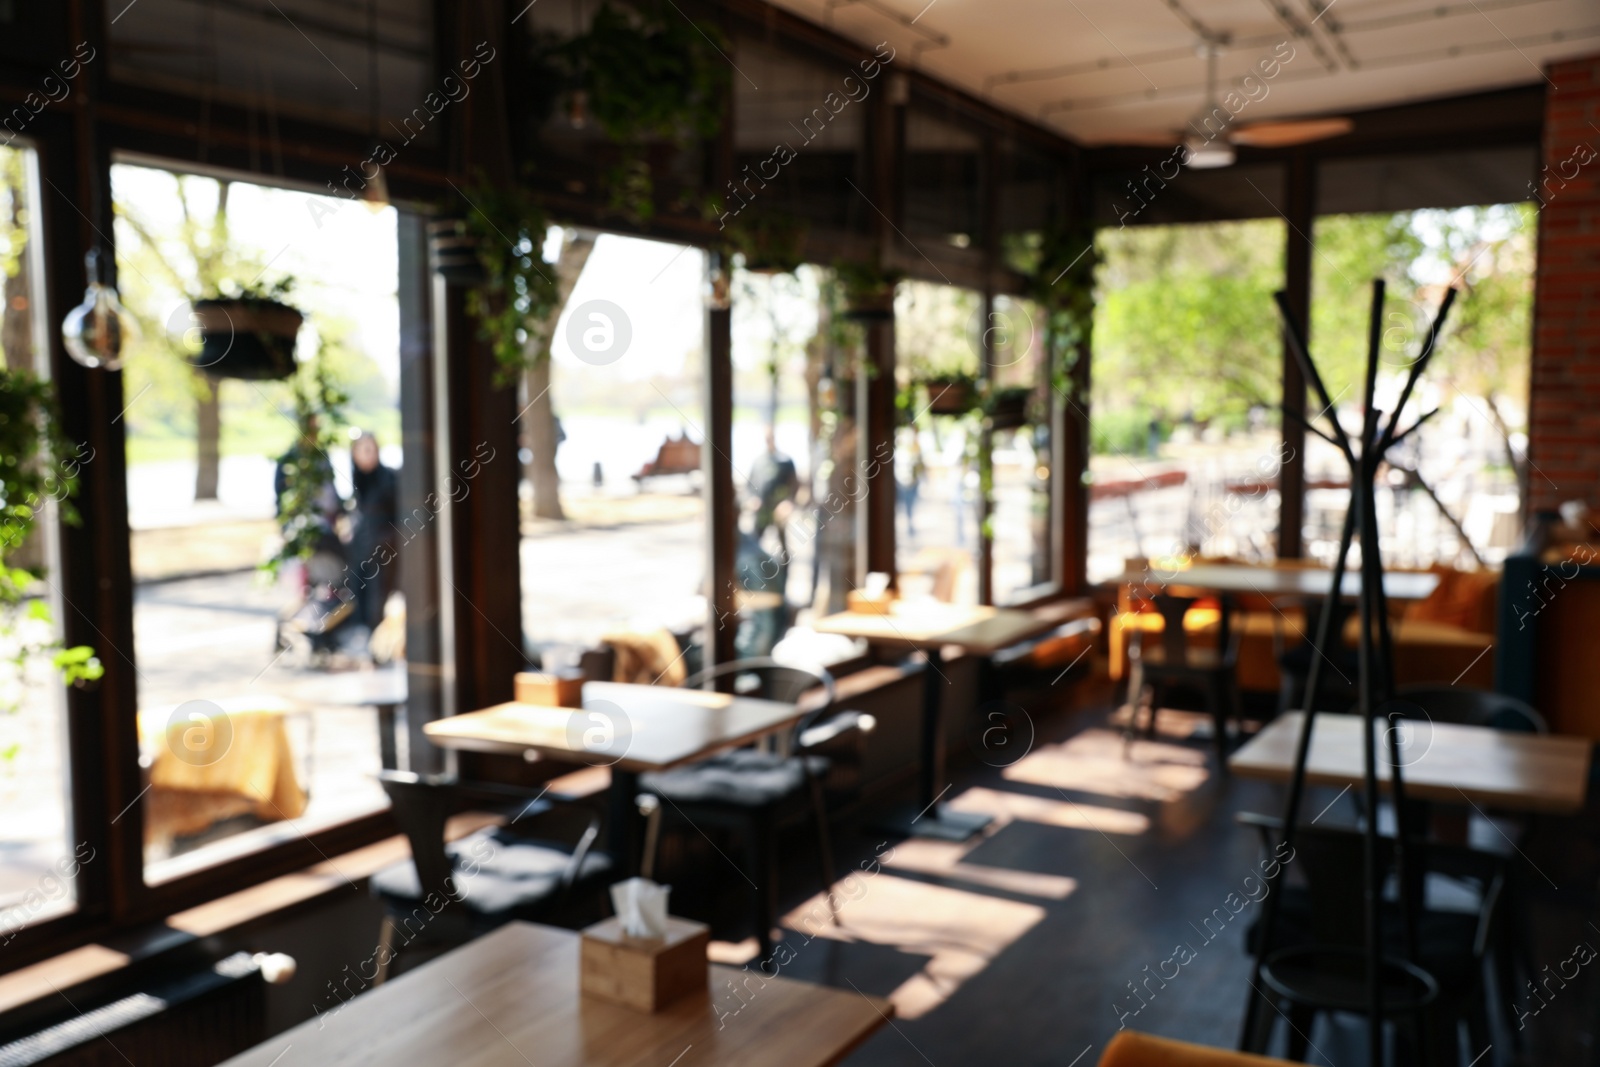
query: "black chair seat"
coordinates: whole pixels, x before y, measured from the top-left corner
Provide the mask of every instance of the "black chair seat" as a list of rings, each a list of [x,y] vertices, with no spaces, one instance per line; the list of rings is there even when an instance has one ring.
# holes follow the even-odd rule
[[[802,797],[807,787],[807,768],[813,777],[820,779],[828,773],[829,761],[822,756],[782,757],[752,749],[744,749],[721,754],[682,768],[640,776],[641,789],[677,804],[717,803],[744,808],[770,807],[789,799]]]
[[[1433,976],[1445,997],[1466,992],[1481,980],[1481,968],[1475,954],[1475,945],[1480,919],[1476,913],[1424,910],[1418,917],[1417,943],[1418,947],[1417,963]],[[1277,949],[1306,947],[1314,943],[1308,894],[1302,886],[1284,888],[1275,927],[1274,945]],[[1392,950],[1403,943],[1402,919],[1395,904],[1390,901],[1383,916],[1384,942]],[[1254,956],[1259,950],[1259,922],[1253,922],[1247,930],[1246,943],[1248,952]]]
[[[445,846],[460,904],[476,914],[489,918],[508,919],[516,913],[553,901],[562,890],[562,879],[571,861],[571,852],[554,843],[519,837],[501,828],[487,828]],[[415,864],[408,859],[391,865],[372,875],[369,886],[374,895],[394,904],[421,903],[423,896]],[[592,849],[582,859],[574,883],[585,883],[605,878],[613,866],[610,856]]]

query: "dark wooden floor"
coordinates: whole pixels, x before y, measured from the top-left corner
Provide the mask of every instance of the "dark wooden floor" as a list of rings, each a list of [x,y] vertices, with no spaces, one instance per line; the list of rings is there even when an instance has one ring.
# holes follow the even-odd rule
[[[1236,811],[1278,812],[1282,799],[1274,785],[1219,777],[1209,742],[1183,736],[1194,722],[1183,714],[1163,715],[1162,737],[1126,748],[1111,720],[1109,690],[1087,683],[1028,705],[1036,735],[1025,756],[966,761],[952,770],[954,804],[1001,813],[989,835],[962,847],[900,841],[862,829],[844,829],[837,841],[839,923],[830,923],[820,895],[812,842],[799,832],[786,839],[784,948],[774,954],[781,975],[893,998],[901,1015],[847,1062],[879,1065],[1092,1065],[1120,1026],[1226,1047],[1237,1045],[1249,967],[1243,948],[1245,930],[1259,913],[1258,842],[1233,822]],[[1547,821],[1530,847],[1535,966],[1561,964],[1581,940],[1600,948],[1600,930],[1591,924],[1599,863],[1593,810],[1583,818]],[[1588,1064],[1600,981],[1586,972],[1523,1021],[1529,1049],[1518,1061],[1503,1030],[1476,1064]],[[682,843],[661,877],[683,887],[673,900],[715,900],[715,937],[742,938],[748,887],[732,869],[733,843]],[[1355,1067],[1365,1061],[1362,1029],[1352,1020],[1317,1025],[1313,1061]],[[740,1008],[758,1002],[762,978],[753,964],[740,988],[713,990],[726,1026],[738,1025]],[[1314,790],[1307,805],[1317,812],[1338,794]]]

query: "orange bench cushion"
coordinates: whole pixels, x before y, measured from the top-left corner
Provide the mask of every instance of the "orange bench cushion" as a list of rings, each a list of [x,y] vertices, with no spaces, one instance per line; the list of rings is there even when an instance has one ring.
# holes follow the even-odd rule
[[[1099,1061],[1099,1067],[1289,1067],[1288,1061],[1192,1044],[1125,1030],[1115,1036]]]

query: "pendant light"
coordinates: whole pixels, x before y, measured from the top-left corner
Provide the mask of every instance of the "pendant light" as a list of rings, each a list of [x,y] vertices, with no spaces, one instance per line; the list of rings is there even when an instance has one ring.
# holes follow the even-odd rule
[[[1202,42],[1201,49],[1207,62],[1206,97],[1202,109],[1189,123],[1189,131],[1184,140],[1186,151],[1185,165],[1194,169],[1207,169],[1231,166],[1235,161],[1236,155],[1228,136],[1232,115],[1218,105],[1216,89],[1217,60],[1223,42],[1221,38],[1207,37]],[[1218,110],[1225,116],[1220,126],[1213,131],[1208,124],[1215,123]]]
[[[125,344],[135,332],[132,317],[121,304],[116,290],[103,282],[100,251],[97,247],[86,255],[86,272],[89,280],[83,302],[68,312],[62,326],[63,341],[69,355],[86,368],[121,369]]]

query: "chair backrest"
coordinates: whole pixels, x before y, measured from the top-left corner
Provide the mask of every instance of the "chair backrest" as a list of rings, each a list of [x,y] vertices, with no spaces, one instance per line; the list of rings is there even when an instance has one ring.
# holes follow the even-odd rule
[[[1196,598],[1160,593],[1153,596],[1152,601],[1163,619],[1162,646],[1168,663],[1176,665],[1187,661],[1188,642],[1184,622],[1188,612],[1196,602]]]
[[[1356,830],[1305,825],[1295,835],[1295,854],[1291,866],[1299,868],[1305,876],[1310,906],[1310,919],[1313,937],[1318,943],[1349,947],[1364,947],[1366,942],[1365,877],[1365,836]],[[1386,878],[1392,864],[1393,842],[1388,838],[1378,838],[1378,860]]]
[[[391,802],[391,813],[400,829],[408,839],[422,894],[437,893],[449,900],[456,895],[450,891],[452,868],[444,844],[445,826],[450,812],[452,779],[384,769],[380,774],[380,782]]]
[[[761,657],[731,661],[697,673],[685,680],[683,688],[708,688],[710,683],[732,676],[734,694],[787,703],[798,703],[806,693],[821,689],[823,700],[797,724],[794,733],[796,737],[833,709],[836,697],[835,680],[829,672],[820,668],[814,671],[794,667],[770,658]]]
[[[1469,687],[1419,685],[1400,688],[1396,695],[1400,713],[1407,714],[1406,702],[1421,709],[1434,722],[1483,726],[1507,731],[1543,734],[1548,733],[1548,727],[1543,717],[1530,705],[1515,697]]]

